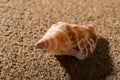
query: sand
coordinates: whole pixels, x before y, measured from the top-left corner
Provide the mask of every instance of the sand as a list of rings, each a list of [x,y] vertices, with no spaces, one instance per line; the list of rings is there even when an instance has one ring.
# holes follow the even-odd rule
[[[0,80],[120,80],[120,0],[0,0]],[[32,45],[41,38],[50,27],[53,24],[59,22],[59,21],[63,21],[65,22],[72,23],[80,25],[93,24],[94,27],[99,37],[98,41],[97,46],[93,54],[86,59],[84,60],[79,60],[74,57],[70,56],[56,56],[48,55],[49,53],[48,51],[42,50],[38,48],[33,47]]]

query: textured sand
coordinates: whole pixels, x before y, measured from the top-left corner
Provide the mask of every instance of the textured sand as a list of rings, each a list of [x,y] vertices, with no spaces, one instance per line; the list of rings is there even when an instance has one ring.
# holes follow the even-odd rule
[[[120,80],[120,0],[0,0],[0,80]],[[40,39],[52,24],[57,22],[59,21],[63,21],[71,23],[79,24],[79,25],[92,23],[99,36],[101,36],[98,40],[97,47],[92,56],[88,57],[87,59],[83,60],[80,61],[73,57],[67,56],[48,56],[46,55],[50,53],[49,52],[32,47],[32,46],[36,41]]]

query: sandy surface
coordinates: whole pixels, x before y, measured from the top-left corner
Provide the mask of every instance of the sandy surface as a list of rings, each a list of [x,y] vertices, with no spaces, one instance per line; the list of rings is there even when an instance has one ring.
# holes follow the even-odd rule
[[[0,80],[120,80],[120,0],[0,0]],[[40,39],[52,24],[57,22],[59,21],[63,21],[71,23],[79,24],[79,25],[92,23],[99,36],[101,36],[98,40],[97,47],[92,56],[80,61],[73,57],[67,56],[58,56],[60,57],[52,56],[48,56],[46,55],[50,53],[49,52],[32,47],[32,46],[36,41]]]

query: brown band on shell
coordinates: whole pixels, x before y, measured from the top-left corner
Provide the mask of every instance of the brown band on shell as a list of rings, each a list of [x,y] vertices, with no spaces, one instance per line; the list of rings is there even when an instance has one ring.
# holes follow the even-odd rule
[[[80,40],[85,38],[85,36],[87,33],[84,29],[83,27],[83,30],[80,26],[76,26],[75,28],[74,26],[74,29],[77,35],[77,39],[76,37],[77,41],[81,41]]]
[[[72,30],[71,26],[67,24],[67,25],[62,26],[61,28],[69,37],[69,38],[72,42],[76,41],[76,35],[74,31]]]
[[[44,48],[47,49],[49,48],[47,47],[51,46],[49,44],[49,40],[47,39],[44,40],[45,45]]]
[[[68,43],[72,42],[71,41],[68,35],[61,29],[62,33],[61,34],[64,40],[65,46],[68,46]]]
[[[52,47],[50,48],[52,48],[51,51],[56,51],[58,48],[58,42],[55,36],[52,38],[51,39],[51,43]]]
[[[60,50],[65,48],[65,43],[62,43],[66,41],[65,40],[61,30],[57,32],[55,36],[57,40],[58,44],[58,49],[60,49]]]

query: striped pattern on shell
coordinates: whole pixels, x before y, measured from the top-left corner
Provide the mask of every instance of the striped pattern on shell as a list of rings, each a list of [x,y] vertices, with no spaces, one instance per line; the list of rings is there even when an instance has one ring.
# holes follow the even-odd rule
[[[46,33],[39,41],[35,43],[35,46],[46,49],[52,52],[52,54],[57,55],[71,55],[77,57],[78,59],[82,59],[86,58],[89,54],[93,53],[94,50],[97,42],[97,37],[94,30],[91,26],[81,26],[73,24],[69,24],[64,22],[58,22],[57,24],[53,24],[52,26]]]

